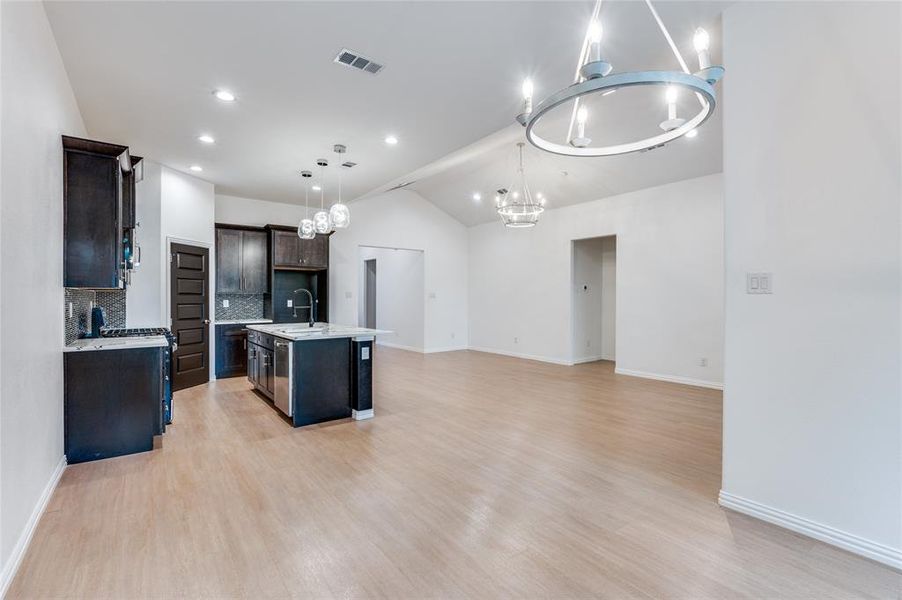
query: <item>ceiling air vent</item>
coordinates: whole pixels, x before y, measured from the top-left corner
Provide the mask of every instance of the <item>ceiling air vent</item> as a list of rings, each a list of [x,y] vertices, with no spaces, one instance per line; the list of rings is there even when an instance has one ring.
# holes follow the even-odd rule
[[[375,62],[368,58],[360,55],[359,53],[346,49],[342,49],[335,58],[334,62],[372,74],[376,74],[383,69],[383,65]]]
[[[350,161],[349,161],[342,163],[342,165],[340,166],[347,168],[351,168],[357,165],[357,163]]]

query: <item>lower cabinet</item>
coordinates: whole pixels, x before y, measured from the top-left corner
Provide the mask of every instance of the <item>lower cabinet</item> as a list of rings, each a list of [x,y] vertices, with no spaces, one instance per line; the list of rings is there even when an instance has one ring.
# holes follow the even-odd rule
[[[246,357],[247,361],[247,373],[248,379],[254,386],[258,390],[270,399],[274,398],[275,381],[274,360],[273,340],[270,336],[251,331],[248,335],[248,340]]]
[[[248,331],[243,323],[233,325],[215,325],[216,339],[215,374],[217,378],[224,378],[248,375],[248,346],[247,339]]]
[[[71,464],[151,450],[153,446],[153,436],[160,428],[163,415],[163,372],[164,348],[146,348],[68,352],[64,354],[64,443],[67,462]]]

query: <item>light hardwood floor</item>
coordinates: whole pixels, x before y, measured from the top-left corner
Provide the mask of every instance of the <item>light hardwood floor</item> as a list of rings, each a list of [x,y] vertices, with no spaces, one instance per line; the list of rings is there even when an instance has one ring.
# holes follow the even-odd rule
[[[293,430],[239,378],[216,382],[176,394],[174,424],[154,452],[67,467],[9,592],[9,597],[161,598],[178,597],[368,597],[849,598],[899,598],[901,573],[829,546],[718,507],[721,446],[721,399],[720,392],[614,375],[611,362],[565,367],[473,352],[424,355],[378,347],[376,354],[376,419],[362,422],[345,421]]]

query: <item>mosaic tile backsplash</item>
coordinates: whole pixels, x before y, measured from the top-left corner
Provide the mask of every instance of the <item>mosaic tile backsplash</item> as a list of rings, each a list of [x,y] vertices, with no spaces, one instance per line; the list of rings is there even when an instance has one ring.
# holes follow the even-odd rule
[[[224,320],[259,319],[264,319],[264,295],[216,294],[215,311],[215,320]],[[223,300],[228,300],[229,306],[224,308],[223,304]]]
[[[91,301],[104,308],[106,312],[106,327],[126,327],[126,290],[94,290],[70,288],[65,288],[64,303],[65,343],[69,344],[91,330]],[[72,318],[69,317],[68,308],[69,301],[73,304]]]

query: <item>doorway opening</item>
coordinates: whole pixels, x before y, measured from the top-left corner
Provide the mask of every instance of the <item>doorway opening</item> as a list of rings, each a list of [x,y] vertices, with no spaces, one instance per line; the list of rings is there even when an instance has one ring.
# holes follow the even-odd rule
[[[377,286],[376,259],[372,258],[364,260],[365,277],[364,280],[364,300],[365,304],[364,319],[364,327],[372,329],[377,329],[376,308],[376,303],[377,299],[376,294]]]
[[[616,236],[598,237],[572,241],[571,296],[572,317],[571,354],[573,364],[597,361],[616,361],[616,257],[617,251]]]
[[[359,246],[358,325],[386,330],[393,332],[378,337],[376,344],[420,352],[423,352],[425,336],[424,315],[424,254],[423,250],[364,246]]]

